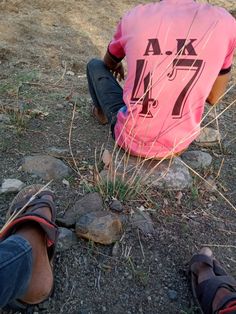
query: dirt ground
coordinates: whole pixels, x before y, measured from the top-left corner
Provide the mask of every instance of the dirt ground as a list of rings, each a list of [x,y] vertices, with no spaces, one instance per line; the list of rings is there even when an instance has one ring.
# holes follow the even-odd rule
[[[102,57],[111,38],[117,22],[124,12],[140,2],[134,0],[114,1],[103,0],[99,6],[96,0],[46,0],[42,1],[0,0],[0,112],[9,115],[11,124],[0,124],[0,182],[6,178],[18,178],[28,184],[44,182],[37,178],[21,172],[19,168],[25,156],[40,153],[47,153],[49,147],[68,148],[68,137],[73,107],[76,102],[76,109],[71,142],[77,163],[84,178],[79,177],[75,172],[67,179],[71,185],[67,187],[60,181],[51,183],[57,198],[58,215],[62,215],[78,198],[86,192],[85,184],[91,179],[94,162],[95,149],[99,150],[104,145],[110,147],[112,143],[108,127],[98,125],[90,115],[91,102],[87,88],[86,75],[86,64],[92,57]],[[141,205],[152,210],[151,214],[155,229],[155,237],[146,237],[128,225],[120,243],[117,257],[111,254],[113,246],[101,246],[79,239],[78,244],[69,250],[57,254],[55,266],[55,293],[47,304],[36,311],[40,313],[115,314],[155,314],[183,314],[198,313],[193,301],[186,272],[186,264],[192,254],[202,246],[207,244],[213,249],[216,256],[229,271],[236,276],[236,211],[215,191],[209,191],[200,179],[194,177],[194,188],[184,192],[180,203],[176,201],[177,192],[151,190],[147,196],[124,202],[127,215]],[[222,115],[219,120],[220,129],[223,137],[222,146],[207,150],[213,157],[213,166],[200,175],[215,179],[218,191],[236,206],[236,122],[235,105]],[[0,195],[0,226],[3,225],[5,213],[14,194]],[[218,107],[219,113],[236,98],[236,90],[234,86]],[[236,1],[212,0],[210,2],[224,7],[235,14],[236,8]],[[62,159],[71,165],[70,153]],[[13,108],[21,108],[22,114],[15,114]],[[231,86],[235,78],[235,66]],[[68,75],[68,71],[72,71],[76,75]]]

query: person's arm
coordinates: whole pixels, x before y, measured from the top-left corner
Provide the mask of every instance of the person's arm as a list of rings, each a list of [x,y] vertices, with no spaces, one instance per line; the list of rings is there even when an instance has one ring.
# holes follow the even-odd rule
[[[125,78],[124,77],[124,69],[121,61],[125,56],[125,52],[123,44],[122,22],[122,19],[121,19],[117,26],[115,33],[112,39],[107,48],[107,51],[104,57],[104,61],[105,65],[109,68],[116,78],[120,81]]]
[[[124,69],[123,65],[121,61],[118,61],[113,58],[108,51],[107,51],[104,57],[104,61],[105,65],[109,68],[114,75],[119,81],[124,80]]]
[[[214,83],[210,93],[206,101],[211,105],[215,105],[224,94],[226,90],[230,77],[230,73],[225,73],[227,74],[219,75],[217,78]]]

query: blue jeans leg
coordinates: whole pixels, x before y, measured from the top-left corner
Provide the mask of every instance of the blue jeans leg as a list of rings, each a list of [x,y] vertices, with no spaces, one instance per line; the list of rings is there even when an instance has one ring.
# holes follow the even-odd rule
[[[102,109],[102,110],[108,119],[109,123],[113,124],[117,114],[120,109],[125,106],[123,99],[123,91],[120,85],[106,66],[102,60],[92,59],[87,65],[87,75],[89,90],[93,101],[95,106]]]
[[[27,240],[20,236],[16,235],[13,235],[8,238],[0,243],[0,308],[4,307],[17,299],[22,297],[26,291],[28,286],[32,271],[32,248]]]

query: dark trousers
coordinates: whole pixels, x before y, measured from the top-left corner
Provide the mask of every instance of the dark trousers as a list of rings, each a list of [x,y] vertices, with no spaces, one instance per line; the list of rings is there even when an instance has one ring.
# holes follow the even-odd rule
[[[11,308],[15,308],[15,306],[19,306],[17,299],[23,296],[27,289],[30,279],[32,271],[32,249],[28,241],[27,241],[22,237],[17,235],[13,235],[8,238],[0,243],[0,309],[7,305],[11,307]]]
[[[92,59],[87,65],[87,77],[90,94],[92,99],[95,106],[101,109],[108,119],[108,120],[111,125],[112,131],[113,131],[116,121],[116,117],[118,112],[125,104],[123,100],[123,90],[113,75],[110,71],[106,66],[102,60]]]

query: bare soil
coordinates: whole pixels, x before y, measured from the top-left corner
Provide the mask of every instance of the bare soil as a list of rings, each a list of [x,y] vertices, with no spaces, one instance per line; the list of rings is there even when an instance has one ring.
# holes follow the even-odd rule
[[[76,109],[72,132],[72,146],[83,180],[74,172],[68,179],[70,187],[65,187],[61,181],[53,182],[52,186],[57,196],[58,215],[62,215],[86,190],[85,186],[92,181],[92,170],[95,160],[95,149],[99,150],[104,145],[110,147],[112,143],[109,132],[109,127],[100,126],[90,115],[91,102],[87,88],[86,75],[86,64],[92,57],[102,57],[115,28],[117,22],[124,12],[139,3],[134,0],[117,2],[113,0],[100,2],[93,0],[49,0],[41,1],[1,0],[0,8],[0,112],[9,115],[10,123],[0,123],[0,182],[6,178],[18,178],[29,184],[43,181],[22,172],[19,168],[24,156],[40,153],[47,153],[48,147],[68,148],[68,137],[73,108],[76,103]],[[131,211],[142,205],[146,208],[150,208],[155,230],[155,237],[146,237],[127,224],[116,256],[112,255],[113,246],[101,246],[79,239],[77,245],[67,251],[57,254],[55,265],[55,292],[49,302],[36,311],[47,313],[113,314],[154,313],[178,314],[197,313],[192,298],[185,266],[192,254],[202,246],[207,244],[213,249],[216,256],[230,273],[236,276],[236,211],[215,191],[209,191],[201,180],[195,176],[194,187],[189,191],[184,191],[180,203],[176,199],[177,193],[165,191],[151,190],[147,196],[140,195],[137,199],[124,201],[124,206],[128,218]],[[219,120],[220,129],[223,136],[222,146],[206,150],[212,154],[214,161],[212,167],[200,175],[215,178],[218,190],[232,203],[236,205],[236,132],[235,105],[222,114]],[[5,213],[13,197],[12,194],[0,195],[0,226],[4,223]],[[236,88],[233,87],[218,107],[219,112],[236,99]],[[214,0],[210,1],[235,13],[236,5],[234,1]],[[66,154],[61,158],[73,167],[70,154]],[[235,78],[235,66],[231,83]],[[76,75],[68,75],[67,71],[71,71]],[[20,107],[21,113],[16,113]],[[35,113],[36,108],[40,113]]]

